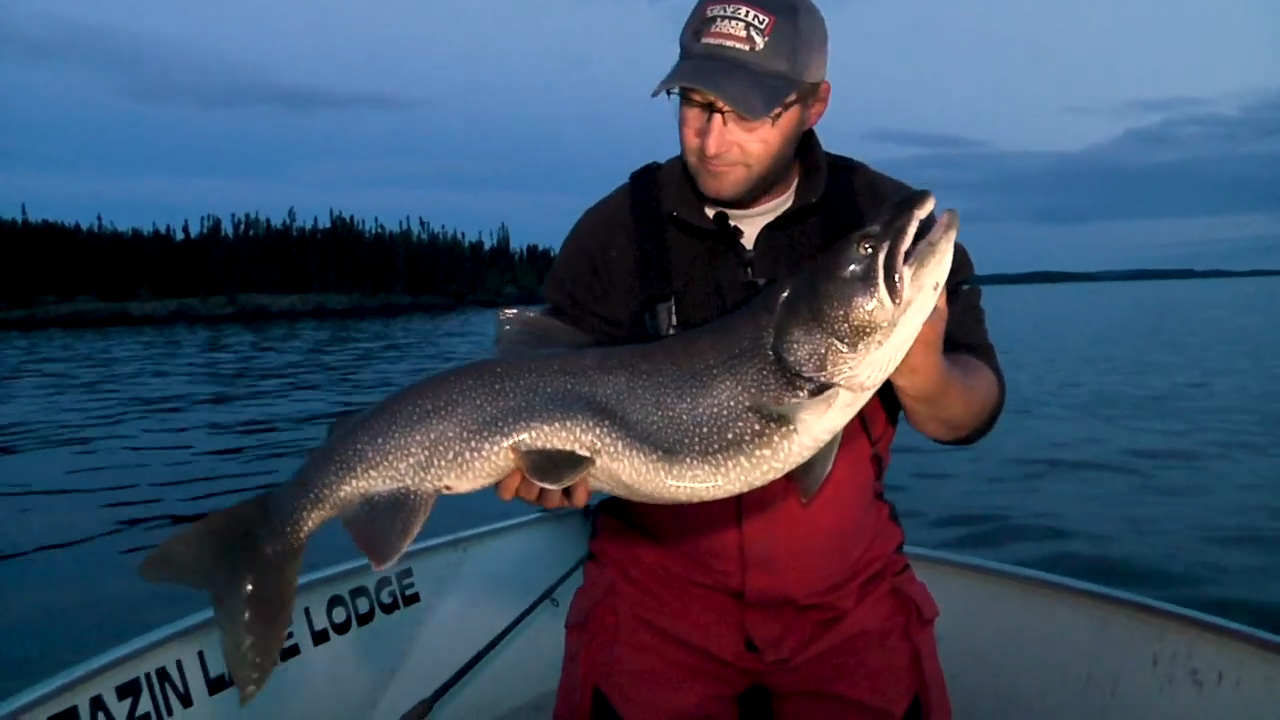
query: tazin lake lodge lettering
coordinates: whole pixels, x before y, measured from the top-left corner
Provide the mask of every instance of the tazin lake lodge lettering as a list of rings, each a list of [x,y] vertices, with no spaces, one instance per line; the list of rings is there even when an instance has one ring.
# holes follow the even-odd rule
[[[77,702],[47,716],[47,720],[161,720],[175,716],[179,709],[191,709],[200,701],[213,698],[232,688],[234,684],[226,670],[211,667],[205,649],[201,648],[190,658],[175,658],[109,687],[92,688]],[[379,576],[371,585],[357,584],[345,591],[331,594],[320,607],[304,606],[305,637],[297,638],[291,626],[280,652],[280,660],[283,665],[304,654],[303,646],[315,649],[374,622],[379,614],[388,616],[419,603],[421,598],[414,584],[412,566]]]

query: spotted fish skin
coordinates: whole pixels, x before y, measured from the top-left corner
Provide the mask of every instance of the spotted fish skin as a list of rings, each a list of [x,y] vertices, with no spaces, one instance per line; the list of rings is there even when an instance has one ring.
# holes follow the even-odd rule
[[[587,337],[543,315],[506,312],[499,347],[521,336],[532,349],[505,352],[433,375],[334,425],[326,441],[310,452],[294,475],[279,487],[210,515],[168,538],[144,559],[139,572],[150,581],[179,583],[210,592],[227,664],[244,705],[261,690],[273,670],[292,615],[298,569],[308,537],[322,524],[339,517],[375,569],[391,566],[420,531],[438,495],[473,492],[491,486],[517,468],[544,487],[560,487],[585,477],[596,491],[647,503],[692,503],[737,496],[791,473],[804,500],[819,489],[841,432],[896,367],[934,307],[950,269],[957,222],[954,210],[943,213],[928,236],[913,243],[919,222],[934,210],[934,196],[921,190],[895,203],[881,221],[842,241],[794,275],[769,285],[741,309],[702,327],[651,343],[593,347]]]

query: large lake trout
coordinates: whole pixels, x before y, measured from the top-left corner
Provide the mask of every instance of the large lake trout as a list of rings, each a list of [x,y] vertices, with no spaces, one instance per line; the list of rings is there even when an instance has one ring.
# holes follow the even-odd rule
[[[805,501],[818,491],[829,470],[842,431],[898,365],[935,305],[951,268],[957,216],[946,210],[927,235],[916,240],[919,223],[934,210],[934,196],[919,190],[896,202],[880,221],[840,241],[793,275],[769,284],[741,308],[705,326],[653,342],[621,346],[593,346],[587,337],[542,313],[523,311],[501,312],[497,354],[423,379],[369,408],[335,422],[325,442],[309,453],[293,476],[280,486],[206,517],[166,539],[143,560],[139,573],[148,580],[183,584],[210,593],[228,668],[244,704],[260,691],[275,666],[291,620],[299,566],[308,537],[322,524],[337,516],[376,570],[393,564],[420,531],[438,495],[486,489],[517,468],[543,487],[559,488],[585,477],[598,492],[649,503],[693,503],[739,495],[788,475]]]

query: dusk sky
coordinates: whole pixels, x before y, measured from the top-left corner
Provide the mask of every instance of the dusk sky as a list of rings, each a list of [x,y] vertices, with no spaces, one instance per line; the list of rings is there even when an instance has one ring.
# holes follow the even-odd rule
[[[507,222],[516,240],[557,246],[578,214],[642,163],[676,153],[675,109],[667,98],[648,95],[676,57],[678,31],[691,6],[690,0],[454,0],[162,2],[158,0],[4,0],[0,17],[0,215],[16,216],[23,201],[32,217],[89,220],[97,213],[125,227],[252,210],[279,218],[292,204],[304,218],[337,209],[394,224],[406,215],[473,232]],[[888,3],[820,1],[831,35],[832,106],[818,128],[823,144],[937,193],[940,205],[960,210],[962,235],[981,271],[1111,268],[1139,265],[1280,266],[1280,4],[1273,0],[908,1]]]

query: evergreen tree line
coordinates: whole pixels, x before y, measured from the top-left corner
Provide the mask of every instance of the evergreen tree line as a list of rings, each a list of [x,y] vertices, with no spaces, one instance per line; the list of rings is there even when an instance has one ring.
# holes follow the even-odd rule
[[[20,218],[0,218],[0,305],[13,309],[86,298],[104,302],[233,296],[244,293],[271,295],[337,294],[367,296],[390,295],[441,298],[457,303],[535,302],[540,296],[541,284],[555,256],[554,250],[533,244],[514,249],[505,222],[485,237],[434,226],[419,217],[415,225],[407,216],[392,229],[375,218],[372,223],[331,210],[326,226],[315,216],[309,224],[300,223],[292,207],[278,223],[255,214],[231,215],[229,224],[216,215],[203,216],[194,230],[186,220],[176,232],[171,226],[122,230],[100,218],[88,226],[28,218],[24,203]]]

